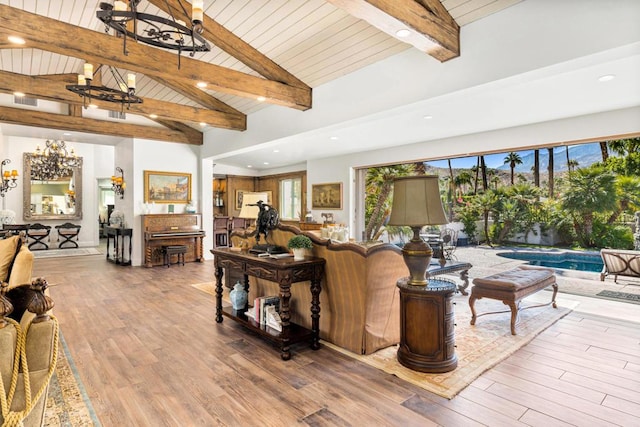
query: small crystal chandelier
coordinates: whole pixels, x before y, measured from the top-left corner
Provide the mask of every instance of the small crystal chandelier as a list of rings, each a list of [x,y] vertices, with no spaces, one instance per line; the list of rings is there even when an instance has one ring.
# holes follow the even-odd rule
[[[203,11],[203,0],[192,0],[192,20],[189,26],[183,21],[176,20],[171,12],[170,19],[150,14],[138,12],[137,7],[141,0],[128,0],[128,4],[124,1],[117,0],[112,3],[100,2],[100,9],[97,13],[97,17],[105,24],[105,29],[107,33],[111,27],[124,39],[123,51],[126,56],[128,53],[126,45],[128,37],[146,44],[161,48],[178,51],[178,70],[180,66],[180,53],[189,51],[192,58],[196,52],[210,52],[210,47],[206,40],[202,37],[204,12]],[[188,14],[181,0],[177,0],[185,15]],[[171,9],[167,3],[167,10]]]
[[[124,111],[124,104],[129,109],[131,103],[141,103],[144,101],[135,95],[136,83],[136,78],[135,74],[128,74],[126,82],[114,67],[108,66],[108,69],[111,73],[119,89],[112,88],[105,86],[96,86],[91,84],[94,74],[93,69],[93,65],[89,63],[85,63],[83,69],[83,74],[78,74],[78,84],[66,86],[67,90],[74,92],[83,97],[83,107],[87,109],[87,99],[93,99],[122,104],[122,111]],[[101,65],[96,71],[100,71]]]
[[[122,200],[124,197],[124,192],[126,187],[126,183],[124,180],[124,176],[123,169],[119,167],[116,167],[116,173],[119,173],[119,176],[115,175],[111,177],[112,184],[112,188],[115,194],[120,196]]]
[[[75,155],[73,148],[68,153],[65,141],[47,140],[45,148],[42,151],[38,145],[36,151],[30,155],[31,173],[31,179],[43,181],[47,181],[56,180],[62,177],[68,177],[73,175],[73,169],[80,165],[81,159]]]

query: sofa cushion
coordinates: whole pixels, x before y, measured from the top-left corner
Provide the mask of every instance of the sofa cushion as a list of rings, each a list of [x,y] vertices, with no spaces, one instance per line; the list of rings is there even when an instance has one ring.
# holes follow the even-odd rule
[[[20,236],[12,236],[8,238],[0,240],[0,281],[7,281],[10,276],[11,271],[13,267],[14,261],[22,245],[22,240]]]

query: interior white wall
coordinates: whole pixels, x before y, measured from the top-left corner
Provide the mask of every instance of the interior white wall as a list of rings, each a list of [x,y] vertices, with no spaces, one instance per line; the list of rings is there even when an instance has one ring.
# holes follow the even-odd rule
[[[356,213],[355,192],[355,176],[354,169],[373,166],[404,163],[415,161],[468,156],[482,153],[488,150],[498,152],[515,151],[535,146],[556,145],[617,135],[634,134],[640,135],[640,107],[631,108],[504,129],[476,134],[400,146],[396,147],[308,161],[307,178],[307,190],[310,195],[311,187],[314,183],[331,182],[343,182],[343,210],[334,211],[334,216],[337,222],[349,224],[350,230],[355,230]],[[313,211],[314,217],[320,218],[320,211]],[[351,237],[360,238],[352,233]]]
[[[199,210],[202,202],[201,197],[203,187],[201,177],[200,147],[191,145],[151,140],[136,139],[133,143],[130,158],[132,171],[131,178],[133,185],[131,205],[133,220],[133,246],[132,265],[137,266],[141,265],[144,258],[142,252],[144,235],[141,226],[141,220],[140,215],[144,213],[143,207],[144,201],[144,170],[168,172],[192,173],[192,198]],[[162,203],[156,203],[151,213],[168,213],[168,204]],[[187,204],[174,204],[175,213],[183,213]],[[125,219],[129,222],[130,215],[125,211]],[[211,219],[203,218],[203,223]]]
[[[93,247],[99,245],[99,229],[97,191],[97,178],[112,175],[114,152],[113,147],[77,142],[67,142],[68,146],[74,149],[76,154],[83,158],[82,179],[82,201],[83,215],[81,220],[30,220],[30,222],[39,222],[43,224],[53,226],[68,222],[81,225],[78,243],[80,247]],[[42,148],[45,142],[41,139],[11,136],[4,136],[3,141],[3,148],[6,155],[12,162],[8,165],[11,169],[16,169],[19,173],[17,187],[9,191],[6,195],[6,208],[16,212],[16,223],[22,223],[26,222],[23,216],[23,193],[25,182],[23,162],[23,153],[35,151],[38,144]],[[54,229],[51,233],[50,248],[56,247],[56,234]]]

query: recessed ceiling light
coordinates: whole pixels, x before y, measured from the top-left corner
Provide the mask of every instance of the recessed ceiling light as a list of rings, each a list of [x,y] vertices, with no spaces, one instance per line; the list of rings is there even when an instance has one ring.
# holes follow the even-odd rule
[[[68,132],[63,133],[64,136],[71,136],[72,134]]]
[[[426,115],[422,117],[426,120],[429,120],[433,118],[434,117],[430,115]]]
[[[25,95],[25,93],[21,92],[16,92],[18,91],[14,92],[13,91],[13,95],[17,97],[24,97]]]
[[[11,43],[18,44],[25,44],[25,40],[23,38],[16,36],[9,36],[8,39]]]
[[[408,37],[411,33],[412,32],[407,29],[401,29],[397,31],[396,32],[396,36],[400,38],[404,38]]]
[[[155,114],[150,114],[149,117],[153,119],[155,119],[159,117]]]
[[[264,165],[269,165],[269,162],[263,162]]]
[[[328,139],[333,140],[337,140],[340,138],[336,136],[332,136]]]
[[[612,74],[608,74],[608,75],[599,76],[598,81],[603,82],[611,81],[611,80],[615,79],[616,76]]]
[[[247,165],[247,168],[252,168],[252,165]]]
[[[281,151],[277,149],[276,149],[272,151],[275,153],[279,153]]]
[[[99,107],[95,104],[89,104],[89,108],[96,109]]]
[[[205,82],[199,82],[195,85],[200,88],[205,88],[207,87],[207,83]]]
[[[201,127],[203,127],[207,126],[207,123],[203,122],[201,122],[199,123]]]
[[[257,96],[257,100],[261,102],[265,101],[266,99],[267,98],[263,96],[259,96],[258,98]]]

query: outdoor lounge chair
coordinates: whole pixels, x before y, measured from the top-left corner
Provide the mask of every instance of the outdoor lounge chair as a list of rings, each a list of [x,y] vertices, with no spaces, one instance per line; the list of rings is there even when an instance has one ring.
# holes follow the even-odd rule
[[[640,251],[611,249],[601,249],[600,253],[604,264],[603,269],[600,275],[600,280],[603,281],[607,275],[614,275],[614,282],[617,282],[617,276],[640,277]]]

